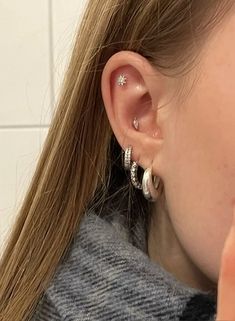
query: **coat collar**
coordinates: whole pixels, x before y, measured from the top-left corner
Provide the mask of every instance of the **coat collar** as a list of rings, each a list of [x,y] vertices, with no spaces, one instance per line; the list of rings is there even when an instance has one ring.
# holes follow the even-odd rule
[[[52,302],[57,302],[59,313],[67,320],[73,321],[84,320],[115,321],[134,320],[145,321],[154,320],[158,321],[169,320],[211,321],[215,320],[216,304],[216,298],[214,294],[189,287],[179,281],[171,274],[165,270],[159,265],[151,261],[146,253],[146,235],[141,221],[137,221],[136,225],[131,232],[127,227],[125,218],[118,211],[101,217],[92,211],[86,213],[82,219],[79,229],[72,242],[71,246],[62,263],[59,267],[51,284],[46,292]]]

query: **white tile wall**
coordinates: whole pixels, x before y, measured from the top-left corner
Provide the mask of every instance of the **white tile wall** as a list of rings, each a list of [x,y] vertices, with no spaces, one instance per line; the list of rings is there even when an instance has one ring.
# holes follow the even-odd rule
[[[7,128],[0,131],[0,143],[2,155],[0,162],[0,224],[0,243],[2,244],[7,231],[15,217],[16,211],[23,199],[26,190],[34,170],[38,156],[47,133],[47,128]]]
[[[54,76],[54,83],[55,87],[54,90],[56,98],[60,89],[61,83],[63,77],[64,71],[69,60],[70,55],[73,45],[74,41],[74,37],[76,33],[76,29],[79,27],[79,23],[82,16],[84,12],[86,1],[76,0],[64,1],[66,0],[52,0],[53,24],[53,51],[54,57],[53,57],[55,69],[53,74]]]
[[[0,91],[1,95],[0,116],[0,148],[1,152],[0,165],[0,253],[7,233],[14,219],[31,179],[50,124],[51,115],[73,44],[74,36],[87,0],[43,0],[39,1],[25,0],[0,0]]]
[[[14,0],[0,0],[0,32],[1,36],[0,47],[0,71],[1,104],[0,111],[0,125],[5,127],[9,125],[33,125],[48,124],[50,120],[50,110],[49,112],[51,95],[50,86],[50,66],[49,43],[49,16],[47,0],[42,0],[37,2],[30,0],[24,0],[20,1]]]

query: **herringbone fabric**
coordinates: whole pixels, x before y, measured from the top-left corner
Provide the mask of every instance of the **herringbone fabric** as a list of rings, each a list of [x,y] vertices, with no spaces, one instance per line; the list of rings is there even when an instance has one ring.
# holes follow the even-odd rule
[[[166,321],[170,320],[187,321],[215,321],[216,303],[216,297],[211,293],[191,288],[178,281],[169,273],[160,266],[150,260],[146,252],[146,236],[139,220],[132,231],[128,230],[124,218],[118,211],[107,216],[101,217],[91,211],[84,216],[80,227],[64,260],[58,267],[55,275],[38,306],[32,321],[88,321],[92,320],[101,321]]]

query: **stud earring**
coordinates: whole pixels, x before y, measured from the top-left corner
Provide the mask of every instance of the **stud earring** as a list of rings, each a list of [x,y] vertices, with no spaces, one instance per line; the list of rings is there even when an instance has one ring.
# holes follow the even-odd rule
[[[123,155],[122,161],[123,165],[126,170],[130,170],[131,181],[134,187],[141,190],[144,196],[148,201],[152,202],[156,201],[158,197],[160,194],[159,185],[160,187],[160,177],[154,176],[152,174],[152,168],[146,168],[143,175],[142,180],[142,185],[140,182],[137,175],[138,167],[139,166],[136,161],[131,161],[132,146],[130,145],[124,150]],[[121,74],[117,79],[117,83],[119,86],[123,86],[127,83],[127,79],[125,75]],[[136,117],[134,117],[132,124],[135,129],[139,131],[139,123]],[[157,133],[153,133],[153,137],[155,137]]]
[[[136,117],[135,117],[133,121],[133,125],[136,130],[139,130],[139,123]]]
[[[126,76],[122,74],[118,76],[120,77],[117,78],[117,84],[120,86],[124,86],[122,85],[126,84],[127,80]]]
[[[119,86],[123,86],[127,83],[127,79],[125,75],[121,74],[117,79],[117,83]],[[140,129],[139,128],[139,123],[136,117],[135,117],[133,121],[133,125],[136,130]]]

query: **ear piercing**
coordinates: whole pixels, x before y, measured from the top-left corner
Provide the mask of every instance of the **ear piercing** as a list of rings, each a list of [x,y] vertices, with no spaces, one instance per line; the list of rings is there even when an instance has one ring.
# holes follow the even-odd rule
[[[136,161],[131,162],[131,160],[132,146],[129,145],[125,150],[124,154],[123,161],[124,168],[130,170],[130,174],[131,182],[135,188],[142,190],[142,192],[145,198],[146,199],[151,202],[155,202],[158,198],[161,192],[160,177],[152,175],[152,167],[146,168],[144,171],[143,177],[142,178],[142,182],[139,181],[137,173],[138,169],[138,165]]]
[[[120,75],[119,76],[117,80],[117,82],[119,86],[124,86],[122,85],[126,84],[127,80],[126,76],[122,74]]]
[[[127,78],[124,74],[120,74],[117,79],[117,84],[120,86],[124,86],[127,82]],[[132,124],[133,124],[133,126],[137,131],[139,128],[139,123],[136,117],[135,117]]]
[[[160,193],[160,177],[154,176],[152,174],[152,168],[150,167],[145,169],[144,172],[142,179],[142,184],[139,180],[137,174],[138,166],[137,162],[133,161],[132,163],[131,159],[132,147],[130,144],[125,150],[122,161],[123,161],[123,165],[126,170],[130,170],[130,175],[131,181],[134,187],[138,189],[142,190],[144,196],[148,201],[152,202],[156,201]],[[121,74],[117,79],[117,83],[119,86],[123,86],[127,83],[127,79],[125,75]],[[135,129],[139,131],[139,123],[136,117],[134,117],[132,124]]]
[[[139,123],[136,117],[135,117],[133,121],[133,125],[136,130],[140,129],[139,128]]]

